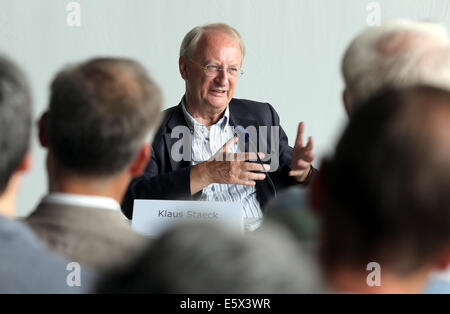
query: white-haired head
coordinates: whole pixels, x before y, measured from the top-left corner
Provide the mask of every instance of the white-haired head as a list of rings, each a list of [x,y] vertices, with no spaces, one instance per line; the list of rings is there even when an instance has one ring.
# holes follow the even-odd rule
[[[180,48],[180,56],[188,57],[192,57],[196,49],[198,43],[202,35],[207,31],[212,31],[223,32],[229,35],[234,38],[239,45],[241,51],[242,59],[245,55],[245,46],[241,36],[238,31],[234,28],[224,23],[213,23],[195,27],[185,35]]]
[[[419,84],[426,84],[450,90],[450,43],[446,29],[441,25],[429,22],[423,22],[400,19],[385,22],[380,26],[368,27],[353,40],[345,53],[342,64],[342,71],[346,86],[344,100],[347,112],[351,114],[359,103],[363,102],[384,87],[401,88]]]

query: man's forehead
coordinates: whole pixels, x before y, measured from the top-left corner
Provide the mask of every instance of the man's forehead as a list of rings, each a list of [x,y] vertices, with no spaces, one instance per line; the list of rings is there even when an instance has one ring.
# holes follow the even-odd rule
[[[204,39],[206,38],[208,39],[218,37],[226,37],[235,40],[237,43],[237,41],[234,35],[228,31],[227,31],[223,29],[210,29],[206,28],[200,37],[200,39]]]
[[[195,56],[208,59],[213,58],[225,57],[229,57],[240,60],[234,60],[234,62],[239,63],[242,61],[242,52],[239,43],[236,38],[229,34],[223,31],[219,31],[215,30],[213,31],[205,31],[200,38],[198,43],[197,48],[194,54]],[[235,49],[239,51],[236,55]]]

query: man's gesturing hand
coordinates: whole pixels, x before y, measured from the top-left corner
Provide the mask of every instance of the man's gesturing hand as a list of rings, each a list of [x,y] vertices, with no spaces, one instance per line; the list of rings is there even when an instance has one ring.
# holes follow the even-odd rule
[[[292,159],[291,166],[291,171],[289,172],[289,176],[294,176],[297,181],[301,183],[305,181],[311,168],[311,164],[314,159],[313,148],[313,140],[310,136],[305,147],[303,143],[304,124],[305,123],[301,122],[298,127],[298,131],[294,148],[293,149]]]
[[[265,180],[265,174],[252,172],[255,171],[263,171],[263,167],[259,164],[247,161],[249,160],[257,160],[256,153],[252,152],[238,153],[232,153],[231,151],[234,144],[238,141],[238,137],[233,137],[209,160],[198,164],[192,167],[191,172],[191,194],[194,194],[201,190],[206,186],[212,183],[249,185],[250,186],[256,185],[255,180]],[[266,172],[270,169],[270,165],[264,165]],[[265,154],[258,153],[261,159]]]

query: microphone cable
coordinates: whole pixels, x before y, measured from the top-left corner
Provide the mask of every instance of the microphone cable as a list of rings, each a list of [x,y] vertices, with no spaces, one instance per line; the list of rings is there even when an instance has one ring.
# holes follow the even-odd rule
[[[275,200],[277,197],[277,192],[274,184],[269,174],[265,168],[263,163],[258,154],[258,152],[256,152],[257,160],[260,164],[262,166],[263,172],[264,172],[273,191]],[[235,131],[237,131],[244,135],[245,143],[254,144],[255,144],[250,138],[250,134],[244,128],[240,126],[235,127]],[[256,145],[253,146],[257,147]],[[236,132],[235,135],[237,135]]]

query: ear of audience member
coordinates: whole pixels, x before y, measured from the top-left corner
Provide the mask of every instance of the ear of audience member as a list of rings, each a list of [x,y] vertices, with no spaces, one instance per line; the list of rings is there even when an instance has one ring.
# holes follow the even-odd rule
[[[45,196],[36,209],[26,220],[48,248],[101,271],[127,262],[140,251],[145,242],[144,238],[133,231],[120,210],[120,204],[126,189],[132,177],[141,174],[149,160],[151,152],[151,142],[154,132],[158,128],[161,117],[160,109],[162,98],[159,88],[148,75],[143,67],[135,61],[121,58],[96,58],[83,63],[67,67],[57,74],[51,85],[50,107],[40,120],[40,132],[39,137],[42,145],[48,148],[47,161],[47,169],[49,180],[49,194]]]
[[[292,236],[279,226],[273,225],[255,234],[244,237],[217,225],[195,224],[177,226],[163,235],[152,244],[134,266],[121,272],[105,276],[98,289],[99,293],[209,293],[317,293],[323,291],[322,282],[312,262]]]
[[[89,291],[95,276],[85,268],[80,268],[78,273],[74,274],[74,286],[69,286],[67,279],[71,276],[67,269],[69,262],[43,249],[38,240],[23,223],[11,219],[15,214],[15,203],[21,179],[22,173],[30,168],[31,162],[29,151],[29,140],[31,124],[31,100],[28,82],[19,67],[5,57],[0,55],[0,146],[2,150],[0,156],[0,245],[1,249],[0,270],[0,293],[77,293]]]
[[[445,269],[450,263],[450,175],[450,92],[431,87],[422,86],[396,91],[386,91],[368,101],[356,111],[338,144],[334,156],[324,163],[319,180],[320,185],[315,187],[315,198],[321,198],[317,203],[323,220],[321,255],[323,268],[328,279],[337,291],[370,292],[421,292],[431,271],[435,269]],[[381,286],[368,286],[366,280],[369,273],[366,268],[371,261],[381,265]]]

